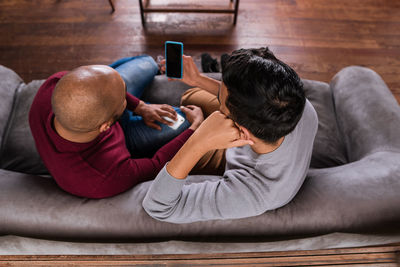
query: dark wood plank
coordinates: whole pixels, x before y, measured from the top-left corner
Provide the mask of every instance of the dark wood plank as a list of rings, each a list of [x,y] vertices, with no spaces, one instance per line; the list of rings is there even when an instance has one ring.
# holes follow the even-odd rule
[[[388,245],[371,247],[332,249],[316,250],[273,252],[241,253],[190,254],[152,255],[56,255],[52,256],[48,255],[0,256],[0,263],[6,263],[9,265],[28,266],[49,265],[63,265],[67,263],[71,264],[104,266],[108,265],[119,266],[130,264],[139,264],[145,266],[201,266],[218,265],[241,266],[314,266],[339,265],[346,264],[366,266],[397,266],[400,262],[399,256],[400,250],[400,244],[390,244]]]

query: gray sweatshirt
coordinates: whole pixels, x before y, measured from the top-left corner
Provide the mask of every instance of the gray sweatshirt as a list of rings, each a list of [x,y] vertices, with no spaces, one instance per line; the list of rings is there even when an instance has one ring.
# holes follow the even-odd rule
[[[143,207],[150,216],[158,220],[176,223],[188,223],[198,221],[221,219],[231,219],[255,216],[270,210],[276,209],[285,205],[294,197],[300,188],[306,176],[310,162],[314,140],[318,126],[317,115],[311,103],[307,100],[303,114],[299,122],[293,131],[285,136],[284,140],[278,148],[272,152],[264,154],[256,154],[249,145],[241,147],[226,149],[226,168],[223,176],[210,177],[213,179],[185,185],[186,179],[177,179],[171,176],[164,167],[153,182],[143,201]],[[200,176],[187,177],[192,181]]]

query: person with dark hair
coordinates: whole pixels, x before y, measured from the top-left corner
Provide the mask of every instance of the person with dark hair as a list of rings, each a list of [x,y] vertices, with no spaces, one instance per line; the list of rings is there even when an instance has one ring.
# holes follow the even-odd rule
[[[182,98],[182,103],[188,106],[182,109],[190,109],[193,105],[200,106],[207,118],[181,148],[169,163],[165,165],[153,182],[143,201],[143,206],[146,212],[155,219],[175,223],[186,223],[205,220],[242,218],[259,215],[269,210],[273,210],[283,206],[293,199],[303,183],[309,167],[314,140],[318,126],[317,115],[312,105],[305,97],[301,80],[293,69],[275,57],[268,48],[237,50],[227,57],[223,65],[221,82],[200,74],[191,57],[183,56],[184,66],[183,81],[196,88],[189,89]],[[193,176],[189,175],[194,167],[203,164],[210,164],[210,162],[217,162],[225,168],[222,176]]]

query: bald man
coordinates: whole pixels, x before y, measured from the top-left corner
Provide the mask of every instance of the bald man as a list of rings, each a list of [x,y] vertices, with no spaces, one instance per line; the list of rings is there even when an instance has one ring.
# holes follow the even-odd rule
[[[141,182],[154,178],[166,163],[171,159],[202,121],[203,117],[201,110],[193,106],[182,109],[191,125],[174,139],[163,146],[150,158],[132,158],[126,144],[123,130],[117,119],[128,110],[142,117],[145,124],[156,129],[161,127],[159,123],[169,123],[163,117],[177,118],[175,110],[170,105],[157,105],[147,104],[127,92],[125,81],[117,71],[110,67],[102,65],[92,65],[80,67],[69,72],[59,72],[50,77],[40,88],[32,104],[29,116],[30,127],[39,153],[45,165],[59,186],[66,191],[77,196],[92,198],[105,198],[121,193]]]

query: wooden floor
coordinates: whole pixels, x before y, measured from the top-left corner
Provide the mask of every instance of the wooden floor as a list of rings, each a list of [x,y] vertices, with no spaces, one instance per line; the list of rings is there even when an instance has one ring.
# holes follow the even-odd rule
[[[269,46],[279,58],[290,64],[304,78],[319,80],[328,82],[338,70],[349,65],[360,65],[370,67],[381,75],[400,103],[400,0],[241,0],[238,19],[236,27],[232,25],[232,14],[206,14],[162,13],[148,15],[146,29],[141,26],[138,0],[114,0],[116,11],[112,14],[107,0],[42,0],[38,1],[24,0],[0,0],[0,63],[15,70],[27,81],[40,78],[45,78],[57,71],[87,64],[108,64],[117,58],[145,53],[155,56],[163,53],[163,43],[167,40],[183,41],[186,53],[197,57],[203,52],[209,52],[215,57],[241,47],[252,47]],[[203,0],[202,2],[211,3],[217,0]],[[225,5],[225,1],[219,0],[220,5]],[[161,0],[151,0],[161,2],[168,2]]]
[[[130,266],[134,265],[147,266],[210,266],[243,266],[247,267],[254,266],[368,266],[379,267],[400,266],[400,244],[394,244],[385,246],[358,248],[330,249],[306,251],[268,252],[244,253],[188,254],[162,255],[71,255],[11,256],[0,256],[0,266],[69,266],[73,265],[86,266]]]

